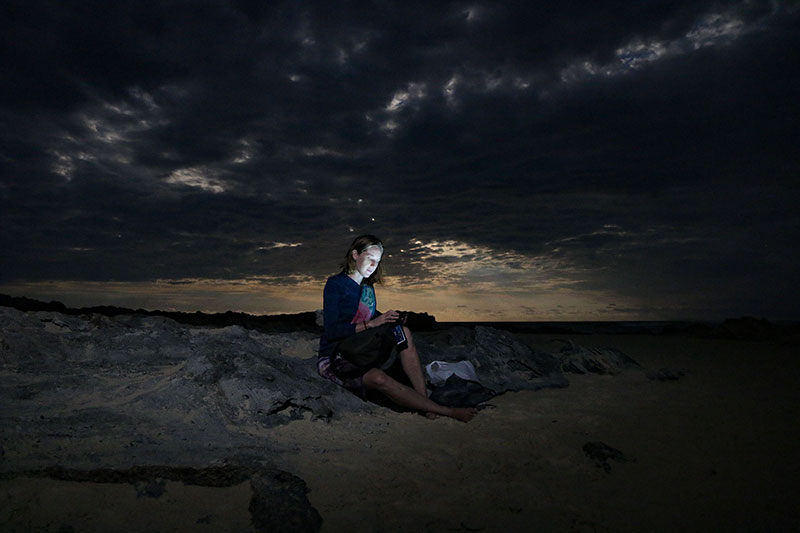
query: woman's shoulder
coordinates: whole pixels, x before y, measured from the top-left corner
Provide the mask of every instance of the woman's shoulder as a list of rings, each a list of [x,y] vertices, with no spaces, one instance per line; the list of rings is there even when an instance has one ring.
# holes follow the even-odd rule
[[[347,286],[347,281],[352,281],[347,275],[342,272],[329,277],[326,282],[326,286]]]
[[[327,278],[327,283],[333,282],[337,282],[344,278],[345,276],[344,272],[340,272]]]

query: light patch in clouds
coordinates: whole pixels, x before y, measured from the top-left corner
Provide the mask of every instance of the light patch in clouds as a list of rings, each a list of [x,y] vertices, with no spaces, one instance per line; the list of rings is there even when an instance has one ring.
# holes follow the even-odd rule
[[[51,155],[55,158],[51,165],[51,171],[56,174],[62,176],[65,180],[70,181],[72,180],[75,167],[72,157],[58,151],[53,151]]]
[[[528,256],[512,251],[495,250],[485,246],[474,246],[460,241],[432,241],[425,243],[419,240],[412,240],[409,247],[403,249],[403,253],[409,257],[408,261],[423,273],[416,279],[407,279],[403,281],[413,285],[467,285],[476,290],[491,291],[493,287],[502,287],[503,292],[522,292],[551,290],[580,282],[579,269],[568,264],[563,257],[554,256]]]
[[[622,229],[617,225],[611,224],[605,224],[601,229],[591,232],[569,236],[553,241],[548,242],[547,245],[551,245],[555,243],[567,243],[573,241],[578,241],[590,237],[607,236],[611,236],[623,238],[630,237],[634,235],[633,233]]]
[[[236,164],[243,164],[252,160],[255,155],[256,149],[255,143],[250,140],[245,138],[240,140],[238,149],[235,156],[233,157],[232,162]]]
[[[389,119],[381,125],[381,128],[385,133],[390,134],[394,133],[400,126],[398,122],[393,119]]]
[[[111,144],[123,141],[125,137],[123,135],[117,128],[109,124],[103,119],[103,118],[85,115],[82,118],[83,125],[91,134],[94,139],[100,142]]]
[[[667,57],[683,55],[704,47],[722,45],[732,42],[744,34],[756,30],[755,26],[748,28],[744,22],[727,13],[711,13],[701,18],[694,27],[681,38],[668,42],[656,39],[652,40],[637,39],[626,44],[615,50],[616,61],[602,65],[586,60],[576,61],[560,71],[560,81],[568,84],[578,82],[601,75],[607,77],[621,75]]]
[[[162,116],[162,112],[152,95],[134,87],[128,93],[128,99],[111,102],[107,101],[84,113],[80,118],[84,126],[91,134],[94,139],[101,142],[110,144],[125,141],[130,133],[136,133],[148,130],[154,127],[166,125],[170,122]]]
[[[496,90],[504,85],[505,81],[504,77],[500,74],[496,73],[489,73],[484,77],[483,84],[486,91],[491,92]]]
[[[344,154],[338,151],[322,146],[314,146],[316,147],[303,148],[302,151],[303,155],[310,157],[319,157],[323,156],[336,157],[344,157]]]
[[[615,53],[620,63],[620,66],[624,68],[636,69],[646,64],[657,60],[668,53],[668,48],[663,42],[657,41],[646,43],[639,41],[634,41],[624,47],[617,49]]]
[[[461,78],[457,75],[453,75],[445,84],[442,89],[442,92],[445,97],[446,101],[449,106],[453,107],[457,105],[456,91]]]
[[[192,167],[173,171],[165,181],[166,183],[194,188],[198,188],[202,190],[216,194],[222,193],[226,191],[225,183],[221,180],[214,176],[214,172],[206,168],[200,167]]]
[[[402,89],[395,92],[390,102],[385,108],[386,112],[395,113],[414,102],[425,98],[427,91],[427,85],[424,83],[416,83],[410,82],[405,89]]]
[[[739,37],[745,31],[745,26],[743,22],[726,14],[718,14],[714,13],[707,16],[702,20],[689,32],[686,35],[687,40],[692,43],[695,50],[706,46],[710,46],[731,41]]]
[[[112,102],[104,101],[93,105],[76,114],[75,118],[80,127],[55,135],[58,139],[48,152],[55,158],[50,167],[53,173],[63,177],[68,181],[72,180],[79,161],[95,161],[113,168],[118,165],[128,165],[131,161],[135,142],[130,140],[137,135],[158,126],[169,124],[161,115],[161,111],[150,94],[137,89],[131,89],[126,99]]]
[[[303,243],[294,243],[272,242],[274,243],[265,244],[264,246],[260,246],[255,249],[260,250],[269,250],[281,248],[292,248],[299,247],[303,245]]]
[[[395,91],[389,103],[383,108],[383,112],[388,113],[389,117],[380,123],[380,128],[386,135],[391,137],[400,127],[401,125],[397,117],[401,111],[411,106],[415,103],[427,97],[427,83],[421,83],[409,82],[405,88]],[[367,121],[373,121],[372,114],[367,114]]]
[[[368,42],[365,38],[364,40],[356,40],[350,43],[350,47],[339,47],[337,50],[337,61],[340,65],[344,65],[348,63],[353,55],[365,52],[367,49]]]
[[[531,86],[531,82],[523,77],[517,77],[513,78],[512,85],[513,87],[519,90],[527,90]]]
[[[480,6],[474,5],[465,8],[462,12],[465,17],[467,22],[471,23],[479,21],[481,16],[481,10]]]

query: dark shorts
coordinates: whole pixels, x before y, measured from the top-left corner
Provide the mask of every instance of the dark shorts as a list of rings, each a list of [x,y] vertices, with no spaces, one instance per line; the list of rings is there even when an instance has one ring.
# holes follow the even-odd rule
[[[318,358],[318,373],[322,376],[347,389],[363,398],[366,396],[366,389],[363,382],[363,375],[373,368],[380,368],[385,370],[392,366],[397,360],[397,350],[393,349],[387,361],[381,365],[373,367],[360,367],[355,365],[343,357],[337,352],[330,358]]]
[[[363,382],[363,373],[349,377],[341,378],[334,373],[333,368],[334,363],[331,359],[337,362],[337,366],[341,365],[341,362],[336,360],[345,360],[337,354],[332,357],[334,358],[322,357],[318,359],[318,373],[323,377],[347,389],[363,398],[365,395],[365,388]]]

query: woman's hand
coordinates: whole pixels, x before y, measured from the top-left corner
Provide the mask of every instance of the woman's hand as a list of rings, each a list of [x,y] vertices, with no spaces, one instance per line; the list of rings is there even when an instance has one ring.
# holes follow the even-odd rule
[[[371,320],[367,323],[369,328],[378,327],[386,323],[390,323],[395,322],[399,319],[400,313],[395,310],[389,310],[375,318]]]

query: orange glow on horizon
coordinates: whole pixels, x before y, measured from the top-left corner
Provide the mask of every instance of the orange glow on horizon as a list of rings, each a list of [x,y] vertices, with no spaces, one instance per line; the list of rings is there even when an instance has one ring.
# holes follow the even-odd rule
[[[14,296],[23,296],[44,301],[57,300],[70,307],[83,307],[110,305],[134,309],[216,313],[230,311],[258,314],[290,314],[321,309],[324,280],[301,279],[290,285],[278,285],[273,278],[240,280],[162,280],[151,282],[94,282],[60,281],[10,283],[0,285],[0,292]],[[501,287],[486,287],[472,288],[455,285],[435,287],[406,287],[388,283],[376,289],[379,310],[396,309],[428,313],[441,322],[504,321],[571,321],[660,319],[635,315],[632,311],[622,312],[609,305],[604,295],[560,288],[537,294]]]

